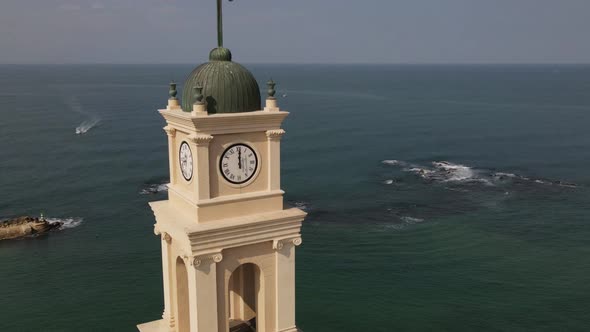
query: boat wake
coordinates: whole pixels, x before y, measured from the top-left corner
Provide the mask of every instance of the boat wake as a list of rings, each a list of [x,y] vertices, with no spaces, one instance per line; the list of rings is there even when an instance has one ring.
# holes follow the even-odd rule
[[[97,127],[100,123],[100,118],[93,114],[83,109],[78,99],[74,97],[70,97],[69,99],[66,99],[66,103],[72,111],[83,115],[89,118],[78,125],[75,129],[75,133],[78,135],[86,134],[90,129]]]
[[[490,170],[473,168],[469,166],[454,163],[446,161],[434,161],[427,165],[416,164],[398,160],[383,160],[382,163],[386,165],[399,167],[402,171],[414,174],[427,182],[466,184],[471,184],[476,183],[488,186],[495,186],[509,182],[516,183],[523,183],[575,188],[577,184],[556,180],[534,178],[517,174],[505,172],[498,172]],[[392,184],[394,180],[387,180],[385,184]]]
[[[77,127],[76,127],[75,131],[78,135],[87,133],[89,130],[97,126],[100,122],[100,120],[98,119],[91,119],[93,120],[88,120],[83,122]]]

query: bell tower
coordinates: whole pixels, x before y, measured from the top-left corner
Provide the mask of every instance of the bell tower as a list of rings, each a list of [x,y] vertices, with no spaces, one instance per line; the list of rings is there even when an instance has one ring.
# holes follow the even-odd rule
[[[295,321],[295,248],[302,243],[300,229],[306,213],[298,209],[284,206],[280,180],[280,141],[285,132],[280,126],[289,113],[280,109],[275,98],[275,83],[270,79],[264,108],[262,107],[259,87],[251,72],[233,61],[231,52],[223,46],[221,0],[217,0],[219,46],[211,51],[208,62],[197,67],[185,81],[181,103],[177,98],[176,83],[171,83],[167,108],[158,111],[166,121],[170,178],[169,199],[150,203],[156,219],[155,234],[161,236],[164,298],[164,310],[162,319],[138,325],[140,332],[226,332],[231,331],[298,332]]]

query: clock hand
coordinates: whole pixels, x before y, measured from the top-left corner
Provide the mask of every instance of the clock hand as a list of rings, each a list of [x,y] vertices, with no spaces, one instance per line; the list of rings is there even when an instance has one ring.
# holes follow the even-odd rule
[[[242,169],[241,156],[241,149],[238,148],[238,165],[239,169]]]

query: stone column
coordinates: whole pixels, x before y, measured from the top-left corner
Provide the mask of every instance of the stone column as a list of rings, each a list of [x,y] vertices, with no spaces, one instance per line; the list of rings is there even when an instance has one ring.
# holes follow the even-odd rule
[[[206,255],[194,257],[191,263],[193,268],[189,269],[189,304],[191,316],[190,318],[191,324],[190,332],[218,332],[218,322],[217,283],[217,263],[221,262],[223,258],[222,253],[214,253]]]
[[[172,237],[167,233],[161,233],[157,226],[155,224],[154,231],[155,234],[161,236],[162,256],[163,285],[164,295],[164,309],[162,317],[169,328],[169,331],[175,331],[175,319],[172,295],[173,291],[171,288],[171,281],[173,277],[171,270],[170,253]]]
[[[162,250],[162,258],[163,278],[164,300],[164,306],[163,319],[168,322],[168,324],[170,331],[174,331],[175,327],[175,321],[174,312],[172,308],[171,287],[171,275],[170,252],[170,247],[172,239],[168,233],[163,233],[161,238]]]
[[[196,185],[197,187],[195,191],[196,195],[195,200],[197,201],[211,198],[210,197],[209,161],[209,145],[214,136],[199,134],[195,134],[188,137],[194,147],[196,162],[194,162],[196,173]]]
[[[169,162],[170,176],[170,183],[173,184],[175,183],[176,175],[176,170],[177,168],[175,163],[177,159],[175,155],[176,150],[175,143],[176,129],[170,126],[167,126],[163,128],[166,132],[168,137]]]
[[[295,239],[276,240],[272,243],[275,250],[276,264],[276,332],[297,331],[295,317],[295,247],[302,243],[302,238],[293,238]]]
[[[275,130],[270,130],[266,131],[267,140],[268,148],[268,162],[269,168],[268,172],[269,176],[268,181],[268,191],[281,190],[280,165],[280,141],[285,132],[283,129],[277,129]]]

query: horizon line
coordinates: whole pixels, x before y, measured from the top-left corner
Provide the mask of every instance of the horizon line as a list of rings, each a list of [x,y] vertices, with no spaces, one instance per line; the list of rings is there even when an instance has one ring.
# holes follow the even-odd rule
[[[349,65],[370,65],[381,66],[385,65],[430,66],[471,66],[475,65],[488,66],[589,66],[590,62],[582,62],[578,63],[572,62],[487,62],[385,62],[381,63],[377,62],[338,62],[334,63],[324,62],[243,62],[240,64],[249,65],[283,65],[287,66],[294,65],[332,65],[336,66]],[[122,65],[131,66],[154,65],[198,65],[202,63],[166,62],[157,63],[155,62],[136,63],[118,62],[83,62],[61,63],[43,63],[28,62],[24,63],[0,63],[0,66],[41,66],[45,65],[54,66],[79,65]]]

